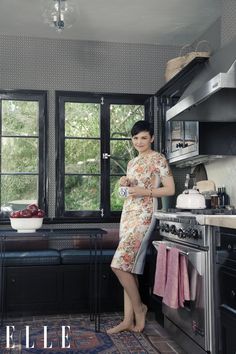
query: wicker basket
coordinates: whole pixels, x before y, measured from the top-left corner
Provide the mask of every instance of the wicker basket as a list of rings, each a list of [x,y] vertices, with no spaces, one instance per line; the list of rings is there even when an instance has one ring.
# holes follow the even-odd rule
[[[187,53],[183,54],[184,52],[187,48],[191,48],[192,50],[192,46],[188,45],[188,44],[182,47],[180,51],[179,56],[168,61],[166,65],[165,76],[165,80],[168,81],[178,73],[189,63],[195,58],[198,57],[210,57],[211,52],[209,44],[206,40],[201,40],[203,41],[198,42],[196,46],[195,50],[188,51]],[[203,51],[200,51],[200,46],[203,44],[207,45],[207,50]]]

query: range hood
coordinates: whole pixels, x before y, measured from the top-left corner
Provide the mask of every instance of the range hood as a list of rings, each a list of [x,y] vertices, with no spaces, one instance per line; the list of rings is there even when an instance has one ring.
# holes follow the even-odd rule
[[[202,83],[198,89],[194,90],[183,98],[181,97],[177,104],[168,110],[166,116],[167,121],[188,121],[211,122],[236,122],[236,59],[227,72],[220,72],[209,80]]]

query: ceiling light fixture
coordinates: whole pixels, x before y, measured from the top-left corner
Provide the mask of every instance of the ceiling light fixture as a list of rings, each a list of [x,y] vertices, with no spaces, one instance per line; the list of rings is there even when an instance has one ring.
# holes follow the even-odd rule
[[[75,16],[75,6],[72,0],[47,0],[47,2],[44,0],[43,3],[43,13],[44,21],[50,25],[50,26],[55,28],[60,32],[65,28],[70,28],[75,21],[76,17]]]

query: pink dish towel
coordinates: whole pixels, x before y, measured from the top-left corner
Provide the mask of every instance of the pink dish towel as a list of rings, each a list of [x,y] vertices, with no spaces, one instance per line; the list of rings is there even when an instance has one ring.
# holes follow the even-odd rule
[[[187,263],[187,258],[183,255],[180,254],[179,259],[179,301],[179,305],[180,307],[184,307],[184,301],[189,301],[190,299],[190,288]]]
[[[175,309],[179,308],[179,301],[178,297],[179,295],[178,291],[179,285],[179,250],[176,248],[171,248],[168,255],[167,270],[167,278],[166,285],[163,298],[163,303],[164,303],[168,306]]]
[[[156,267],[154,285],[153,292],[154,294],[162,297],[164,296],[164,292],[166,285],[167,262],[167,250],[165,245],[164,244],[160,244],[158,248],[158,252],[157,256]]]

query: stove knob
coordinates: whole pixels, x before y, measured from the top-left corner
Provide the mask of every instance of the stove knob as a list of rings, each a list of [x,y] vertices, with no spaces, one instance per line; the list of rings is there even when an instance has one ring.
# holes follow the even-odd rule
[[[170,227],[170,231],[172,235],[173,233],[175,236],[176,232],[177,234],[176,229],[175,225],[171,225]]]
[[[183,238],[184,233],[183,229],[179,229],[177,232],[177,236],[180,238]]]
[[[192,236],[192,229],[190,228],[191,229],[187,229],[186,232],[186,236],[187,238],[191,238]]]
[[[199,237],[199,235],[198,230],[194,229],[192,231],[192,236],[194,239],[198,239]]]
[[[164,230],[165,232],[169,232],[169,225],[167,224],[164,225]]]
[[[164,224],[161,224],[160,229],[163,233],[165,230]]]

